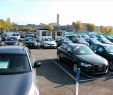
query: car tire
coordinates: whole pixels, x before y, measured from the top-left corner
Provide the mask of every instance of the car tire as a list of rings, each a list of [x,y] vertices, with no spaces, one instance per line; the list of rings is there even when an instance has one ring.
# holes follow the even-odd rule
[[[77,73],[77,67],[78,69],[77,64],[73,64],[73,69],[74,73]]]
[[[57,57],[58,61],[61,62],[62,60],[60,52],[59,54],[58,52]]]
[[[109,62],[109,68],[112,72],[113,70],[113,63],[111,62]]]

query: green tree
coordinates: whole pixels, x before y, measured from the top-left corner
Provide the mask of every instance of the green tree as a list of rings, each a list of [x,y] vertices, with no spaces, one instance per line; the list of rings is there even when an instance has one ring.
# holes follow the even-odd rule
[[[79,30],[83,28],[83,23],[80,21],[75,21],[77,22],[73,22],[73,26],[77,33],[79,32]]]
[[[91,32],[94,31],[95,31],[96,27],[93,23],[89,23],[87,26],[87,31]]]

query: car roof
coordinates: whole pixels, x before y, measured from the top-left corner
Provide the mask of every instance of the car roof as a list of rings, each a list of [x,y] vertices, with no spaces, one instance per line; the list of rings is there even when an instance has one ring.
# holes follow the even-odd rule
[[[67,43],[68,45],[75,46],[86,46],[88,45],[76,43]]]
[[[27,48],[26,47],[18,46],[1,46],[0,49],[0,53],[3,54],[26,54],[26,50]]]
[[[99,45],[104,47],[109,46],[113,46],[112,44],[107,44],[101,43],[103,44],[99,44]]]

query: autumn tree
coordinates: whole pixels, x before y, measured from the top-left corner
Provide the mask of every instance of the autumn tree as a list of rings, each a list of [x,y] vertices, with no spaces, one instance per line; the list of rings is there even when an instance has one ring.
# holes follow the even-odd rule
[[[10,31],[12,28],[12,24],[10,18],[7,18],[5,22],[5,30]]]
[[[77,22],[73,22],[73,27],[76,31],[78,33],[80,29],[84,28],[83,27],[83,23],[80,21],[75,21]]]
[[[87,23],[87,31],[91,32],[95,31],[96,27],[93,23],[89,23],[88,25]]]
[[[2,19],[0,19],[0,31],[1,31],[5,30],[6,26],[6,24],[4,20]]]
[[[108,34],[112,31],[110,27],[106,26],[100,26],[100,29],[101,33]]]

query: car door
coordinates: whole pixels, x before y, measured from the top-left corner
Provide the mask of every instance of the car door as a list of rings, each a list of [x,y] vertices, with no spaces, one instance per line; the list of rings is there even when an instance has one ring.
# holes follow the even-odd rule
[[[67,49],[66,58],[69,62],[73,62],[74,58],[74,56],[73,47],[69,45],[68,45]]]

